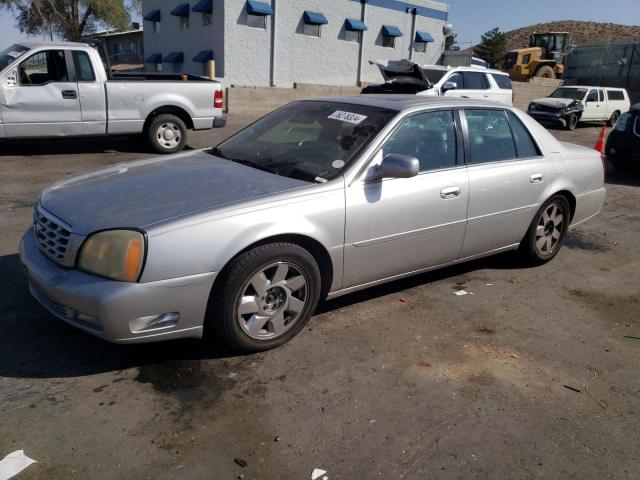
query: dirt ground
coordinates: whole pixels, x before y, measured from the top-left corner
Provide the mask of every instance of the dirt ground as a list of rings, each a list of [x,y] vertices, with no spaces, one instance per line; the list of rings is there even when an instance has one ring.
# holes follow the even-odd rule
[[[640,336],[639,306],[640,257],[636,251],[640,226],[640,179],[607,171],[608,202],[601,215],[573,231],[556,260],[541,268],[523,269],[508,254],[408,279],[323,303],[305,331],[284,347],[257,355],[237,356],[220,345],[192,341],[136,346],[115,346],[89,336],[56,320],[30,298],[16,252],[20,236],[29,225],[37,192],[61,176],[148,155],[135,138],[0,143],[0,458],[19,448],[38,462],[20,474],[19,479],[309,479],[313,468],[323,468],[330,479],[633,479],[640,470],[640,341],[624,336]],[[209,146],[246,123],[233,117],[225,129],[193,134],[190,145],[195,148]],[[561,139],[593,146],[599,129],[586,126],[573,132],[553,131]],[[453,295],[461,286],[474,295]],[[248,464],[243,469],[233,459],[244,459]]]

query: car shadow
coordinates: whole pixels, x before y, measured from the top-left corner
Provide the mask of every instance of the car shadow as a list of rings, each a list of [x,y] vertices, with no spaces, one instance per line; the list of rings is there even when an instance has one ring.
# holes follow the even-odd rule
[[[0,151],[0,156],[60,155],[75,154],[95,154],[115,152],[119,153],[154,154],[141,136],[106,136],[104,137],[84,137],[17,140],[2,140]],[[187,145],[186,150],[193,149]]]
[[[158,364],[168,361],[202,360],[237,357],[243,355],[230,349],[213,337],[207,341],[181,340],[147,344],[127,345],[112,344],[75,329],[54,317],[36,302],[29,293],[26,279],[17,254],[0,256],[0,288],[3,294],[0,298],[0,377],[15,378],[63,378],[83,376]],[[343,308],[350,305],[480,269],[504,269],[521,268],[513,259],[512,255],[504,254],[411,277],[375,287],[321,303],[315,313],[320,314]]]
[[[640,187],[640,170],[633,173],[624,173],[619,171],[613,166],[611,162],[607,162],[606,169],[606,175],[605,180],[606,184],[615,185],[625,186]]]

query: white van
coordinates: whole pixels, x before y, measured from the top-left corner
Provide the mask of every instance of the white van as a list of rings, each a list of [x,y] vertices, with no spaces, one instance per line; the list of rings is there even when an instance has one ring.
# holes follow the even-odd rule
[[[385,80],[385,84],[368,86],[361,90],[363,94],[381,93],[412,94],[432,96],[443,96],[495,101],[509,105],[513,105],[513,87],[508,74],[504,72],[476,66],[466,67],[447,67],[436,65],[420,65],[407,60],[391,61],[384,62],[370,62],[378,67]]]
[[[546,98],[536,99],[529,104],[528,113],[542,123],[559,123],[569,130],[575,129],[579,122],[606,122],[611,126],[615,125],[620,115],[630,109],[630,101],[627,91],[622,88],[599,87],[589,86],[562,86]]]

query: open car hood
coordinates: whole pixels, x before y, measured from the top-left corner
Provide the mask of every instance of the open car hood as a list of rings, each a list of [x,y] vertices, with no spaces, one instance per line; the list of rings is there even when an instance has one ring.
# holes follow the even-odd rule
[[[370,64],[375,65],[378,67],[385,81],[390,82],[399,81],[407,83],[414,83],[423,85],[427,88],[431,88],[432,84],[427,78],[423,71],[421,66],[416,63],[403,58],[402,60],[376,61],[370,61]]]

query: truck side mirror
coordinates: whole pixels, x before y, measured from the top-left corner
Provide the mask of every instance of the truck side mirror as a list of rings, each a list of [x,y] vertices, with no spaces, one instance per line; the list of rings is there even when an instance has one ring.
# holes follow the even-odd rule
[[[457,83],[453,82],[446,82],[442,87],[442,92],[445,93],[448,91],[457,89]]]

